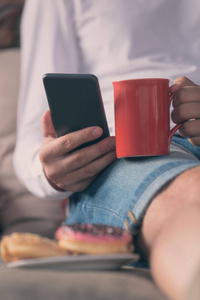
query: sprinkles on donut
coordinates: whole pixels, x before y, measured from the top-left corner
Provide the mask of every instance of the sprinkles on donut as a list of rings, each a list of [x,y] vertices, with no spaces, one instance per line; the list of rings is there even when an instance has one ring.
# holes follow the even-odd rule
[[[58,242],[59,247],[72,253],[73,254],[98,254],[121,253],[132,253],[134,249],[132,238],[132,235],[122,228],[108,225],[96,224],[73,224],[69,225],[64,225],[58,228],[56,234],[56,238]]]

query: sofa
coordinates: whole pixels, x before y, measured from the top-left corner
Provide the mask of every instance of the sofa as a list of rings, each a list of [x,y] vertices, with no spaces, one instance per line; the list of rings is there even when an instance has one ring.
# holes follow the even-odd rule
[[[27,270],[7,269],[5,263],[0,263],[0,300],[7,300],[62,300],[66,299],[73,300],[119,300],[124,299],[129,300],[166,300],[166,298],[162,295],[154,284],[152,280],[149,270],[133,269],[110,271],[83,271],[64,271],[42,270]]]
[[[16,178],[13,168],[13,154],[16,138],[16,115],[18,94],[19,90],[20,74],[20,39],[19,28],[24,2],[24,0],[8,0],[0,2],[0,236],[16,231],[18,232],[25,231],[41,234],[48,237],[53,237],[56,229],[65,218],[65,210],[63,205],[63,201],[54,202],[47,199],[43,201],[30,194],[22,184]]]
[[[15,146],[16,136],[16,114],[20,72],[20,49],[15,47],[0,50],[0,133],[0,226],[1,236],[15,231],[19,232],[24,231],[39,233],[48,237],[53,237],[55,230],[65,218],[65,212],[63,204],[63,201],[54,202],[47,199],[43,200],[37,198],[29,193],[23,185],[16,178],[13,168],[13,151]]]

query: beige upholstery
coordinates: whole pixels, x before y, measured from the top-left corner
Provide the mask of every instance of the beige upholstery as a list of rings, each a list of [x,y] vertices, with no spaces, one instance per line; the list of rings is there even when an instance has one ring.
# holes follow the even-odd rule
[[[153,282],[149,271],[141,270],[107,271],[66,271],[27,269],[29,270],[11,269],[6,269],[6,265],[0,262],[0,288],[1,300],[52,300],[167,300],[158,289]]]
[[[55,202],[46,200],[38,199],[29,193],[18,181],[14,173],[12,162],[13,154],[16,138],[16,114],[18,94],[19,85],[20,61],[20,51],[17,47],[0,51],[0,227],[3,235],[14,231],[26,231],[39,233],[48,236],[52,236],[57,227],[60,225],[64,218],[64,208],[62,202]]]

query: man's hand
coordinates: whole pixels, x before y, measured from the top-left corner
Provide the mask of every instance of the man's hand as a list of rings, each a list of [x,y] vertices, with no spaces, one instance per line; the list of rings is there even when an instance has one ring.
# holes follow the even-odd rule
[[[170,92],[175,94],[173,101],[173,106],[174,108],[172,112],[172,122],[179,123],[184,122],[182,126],[181,126],[179,130],[181,135],[185,137],[188,137],[191,144],[195,145],[200,147],[200,87],[185,77],[180,77],[175,80],[173,84],[170,88]]]
[[[41,122],[43,135],[43,143],[39,153],[40,160],[42,164],[46,177],[55,188],[73,192],[81,191],[88,187],[90,184],[104,168],[111,164],[116,159],[115,142],[115,137],[109,137],[95,144],[70,153],[74,149],[82,144],[96,139],[102,135],[102,129],[99,127],[91,127],[62,136],[63,137],[56,138],[55,132],[52,121],[50,111],[46,111],[42,118]]]

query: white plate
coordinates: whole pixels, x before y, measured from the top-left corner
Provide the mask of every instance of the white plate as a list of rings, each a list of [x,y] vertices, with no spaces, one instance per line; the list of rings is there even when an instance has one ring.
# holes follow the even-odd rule
[[[140,257],[136,254],[110,254],[108,255],[86,255],[68,256],[52,257],[32,259],[25,259],[14,262],[8,263],[6,267],[11,268],[36,269],[66,270],[64,271],[73,270],[106,270],[117,269],[124,265],[124,264],[137,261]]]

